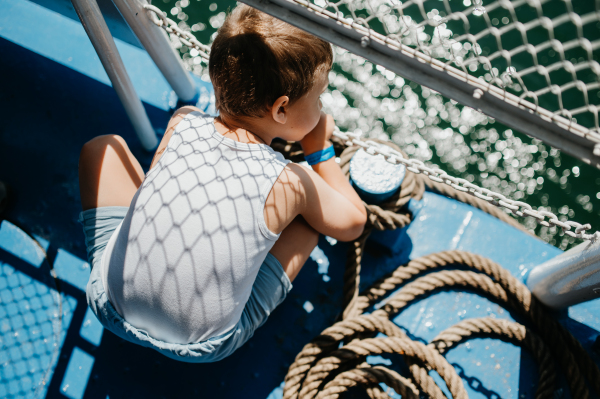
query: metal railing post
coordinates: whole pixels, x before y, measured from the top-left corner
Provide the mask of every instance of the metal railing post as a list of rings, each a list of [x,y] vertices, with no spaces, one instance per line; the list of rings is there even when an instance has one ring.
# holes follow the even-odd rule
[[[118,96],[121,101],[139,139],[145,150],[154,150],[158,144],[158,139],[141,102],[128,75],[115,43],[98,6],[96,0],[72,0],[73,5],[81,21],[83,26],[95,49],[106,72]]]
[[[153,60],[179,98],[180,101],[186,103],[193,103],[197,102],[200,91],[186,70],[179,56],[171,45],[166,33],[159,27],[153,23],[143,6],[149,3],[145,0],[112,0],[115,5],[129,26]]]
[[[563,308],[600,297],[600,241],[594,242],[585,242],[534,268],[527,277],[526,283],[528,287],[537,298],[549,307],[557,309]]]

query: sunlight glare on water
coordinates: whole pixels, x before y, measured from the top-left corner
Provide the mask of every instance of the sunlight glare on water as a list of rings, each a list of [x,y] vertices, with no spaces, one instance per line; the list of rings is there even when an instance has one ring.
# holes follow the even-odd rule
[[[366,137],[393,140],[411,157],[442,168],[451,174],[500,193],[511,199],[525,201],[531,205],[556,213],[562,221],[568,219],[583,223],[591,223],[594,229],[600,228],[600,171],[521,133],[508,128],[474,109],[463,106],[430,89],[409,81],[382,67],[371,63],[339,47],[334,47],[335,64],[329,75],[329,89],[322,97],[325,111],[332,114],[341,129],[360,132]],[[234,1],[161,0],[158,6],[179,22],[179,27],[193,32],[201,42],[209,44],[224,21],[227,10],[236,6]],[[454,33],[444,24],[440,24],[431,35],[421,28],[415,28],[402,37],[403,43],[409,45],[417,40],[429,43],[432,55],[440,58],[447,57],[450,51],[459,57],[465,57],[470,53],[479,54],[484,50],[452,40]],[[555,227],[538,226],[532,218],[519,220],[544,240],[562,249],[569,248],[580,241],[566,236]],[[173,44],[180,52],[187,67],[208,82],[208,68],[200,62],[198,52],[183,45],[176,37],[172,37]],[[408,25],[414,24],[407,15],[402,22],[394,15],[389,15],[385,21],[387,28],[400,30],[401,22]],[[517,92],[521,89],[510,77],[511,71],[492,71],[501,76],[506,85]],[[468,69],[489,81],[491,77],[489,69],[471,64]],[[370,2],[372,7],[384,7],[387,1],[379,0]],[[441,10],[432,10],[427,14],[431,18],[440,18]],[[485,12],[485,8],[481,8],[479,16]]]

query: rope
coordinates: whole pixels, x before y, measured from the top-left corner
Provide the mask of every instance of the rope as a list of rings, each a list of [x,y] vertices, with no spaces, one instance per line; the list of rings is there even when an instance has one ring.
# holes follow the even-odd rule
[[[297,356],[294,363],[290,367],[285,382],[284,398],[298,397],[292,395],[291,392],[299,392],[301,384],[306,376],[306,373],[316,361],[324,355],[338,348],[339,343],[358,333],[366,334],[380,332],[389,337],[395,337],[406,338],[406,336],[399,327],[388,319],[367,314],[363,314],[354,318],[343,320],[326,329],[310,343],[306,345],[303,349]]]
[[[383,383],[396,391],[402,398],[411,399],[419,399],[418,390],[410,380],[400,375],[394,371],[381,366],[372,367],[368,366],[354,369],[337,375],[333,380],[326,384],[323,390],[317,394],[317,399],[335,399],[339,398],[340,394],[347,391],[351,387],[361,384],[366,385],[373,385]],[[380,397],[389,398],[389,396],[381,391],[379,391],[377,396],[370,394],[369,397]]]
[[[343,318],[347,319],[360,314],[357,304],[359,294],[360,276],[362,258],[366,241],[371,232],[371,227],[366,226],[361,236],[350,244],[344,278],[344,286],[343,290],[344,302],[344,307]]]
[[[422,350],[423,344],[411,340],[389,319],[413,301],[440,288],[463,288],[476,291],[523,315],[533,326],[537,334],[528,328],[502,320],[488,319],[466,320],[440,334],[427,347],[441,355],[463,339],[478,334],[492,335],[515,342],[530,350],[539,366],[540,374],[536,398],[549,398],[552,393],[555,373],[548,347],[554,348],[554,355],[567,379],[572,397],[590,398],[584,376],[598,394],[599,369],[576,339],[562,327],[522,284],[507,271],[485,257],[462,251],[446,251],[413,260],[378,282],[357,298],[353,306],[359,308],[358,315],[343,320],[326,329],[298,354],[285,379],[284,398],[312,398],[328,387],[348,387],[363,383],[371,397],[384,397],[381,391],[374,392],[373,379],[380,377],[372,373],[365,377],[365,372],[347,373],[353,368],[350,361],[372,354],[385,353],[400,353],[413,359],[410,366],[413,383],[424,393],[434,398],[444,398],[443,393],[427,373],[430,368],[444,375],[447,384],[453,384],[453,397],[460,397],[462,382],[454,370]],[[371,314],[361,314],[365,309],[411,279],[380,308]],[[420,274],[461,265],[474,271],[442,270],[413,279]],[[353,338],[373,336],[379,332],[389,338]],[[327,395],[342,393],[342,388],[327,391]],[[351,342],[340,348],[342,342]]]
[[[508,297],[512,294],[504,290],[502,286],[483,274],[466,271],[453,270],[451,271],[442,271],[421,277],[405,286],[389,300],[383,308],[376,311],[372,315],[387,317],[397,313],[409,303],[417,298],[440,288],[460,287],[469,288],[484,294],[499,302],[509,306],[529,317],[530,321],[538,328],[538,332],[549,346],[555,348],[555,355],[558,359],[564,371],[573,396],[579,398],[589,398],[589,394],[583,378],[582,369],[587,372],[582,366],[587,363],[584,359],[589,357],[586,352],[580,353],[580,362],[576,361],[573,350],[577,351],[572,342],[565,340],[563,335],[567,334],[576,341],[570,333],[552,319],[541,306],[536,307],[532,306],[527,309],[526,301],[532,297],[519,300],[516,296]],[[528,289],[520,283],[516,294],[523,294],[519,288]],[[600,376],[599,369],[594,365],[595,373]]]
[[[416,200],[421,200],[425,188],[422,180],[414,173],[407,171],[405,177],[400,186],[400,190],[396,193],[387,201],[378,205],[364,203],[366,209],[368,214],[368,224],[379,230],[394,229],[404,227],[409,224],[412,219],[412,215],[404,207],[412,197]],[[361,147],[357,146],[351,146],[344,149],[340,156],[340,161],[339,165],[345,175],[349,178],[350,174],[350,162],[353,156]],[[386,145],[397,151],[401,151],[397,145],[389,141],[375,140],[377,143]]]
[[[468,398],[461,379],[452,367],[439,352],[419,342],[413,341],[407,338],[389,337],[387,338],[375,338],[360,340],[355,340],[333,352],[327,357],[321,359],[312,367],[307,375],[300,394],[300,398],[315,398],[327,376],[339,368],[343,368],[344,364],[358,358],[362,358],[372,354],[398,353],[408,357],[417,359],[437,371],[444,380],[454,399],[464,399]]]
[[[523,325],[506,320],[489,318],[478,318],[465,320],[445,330],[432,340],[429,346],[433,347],[440,353],[445,353],[464,340],[477,336],[486,336],[506,340],[527,349],[532,354],[534,359],[539,366],[539,371],[538,387],[536,393],[536,399],[553,399],[556,375],[554,364],[550,354],[550,350],[539,336]],[[411,372],[418,371],[419,366],[411,366]]]

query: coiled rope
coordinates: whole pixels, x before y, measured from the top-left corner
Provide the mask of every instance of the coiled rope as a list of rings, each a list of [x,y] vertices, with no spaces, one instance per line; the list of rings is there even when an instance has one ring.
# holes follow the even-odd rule
[[[352,306],[364,310],[393,291],[400,285],[412,280],[386,301],[382,307],[371,314],[359,313],[343,320],[326,329],[300,352],[290,367],[285,381],[284,398],[314,398],[328,385],[331,390],[337,374],[347,371],[344,365],[350,360],[380,353],[398,353],[408,356],[413,383],[424,393],[433,398],[444,398],[443,393],[427,373],[430,369],[436,370],[444,379],[454,398],[466,397],[462,382],[454,370],[440,357],[432,355],[431,351],[442,354],[461,341],[476,335],[495,336],[518,344],[531,351],[540,369],[540,378],[536,398],[551,398],[554,390],[554,364],[550,359],[549,346],[555,350],[554,355],[567,379],[573,397],[588,398],[589,393],[584,380],[584,375],[595,391],[599,392],[600,371],[581,345],[567,330],[554,320],[548,310],[535,299],[523,284],[494,262],[478,255],[462,251],[447,251],[415,259],[400,267],[389,276],[377,282],[356,300]],[[426,353],[421,343],[410,340],[390,319],[412,302],[437,289],[453,287],[473,290],[520,314],[532,325],[530,329],[516,323],[487,318],[466,320],[444,331],[426,347],[432,350]],[[455,270],[436,270],[452,268],[456,266],[467,266],[471,271]],[[369,338],[378,332],[389,338]],[[414,279],[418,275],[431,271],[436,272]],[[366,379],[357,377],[357,383],[363,384]],[[345,342],[350,343],[338,349],[339,345]],[[348,379],[351,375],[345,374],[343,378]],[[360,369],[369,368],[363,364]],[[370,375],[370,381],[377,377]]]
[[[520,226],[514,219],[485,202],[433,182],[422,176],[408,172],[398,193],[388,203],[377,205],[365,204],[369,217],[365,232],[350,245],[344,280],[344,306],[343,319],[325,330],[302,349],[289,369],[285,379],[283,399],[337,398],[353,386],[363,386],[370,398],[390,398],[377,384],[384,383],[404,398],[418,398],[421,393],[436,399],[447,398],[428,373],[433,369],[442,377],[454,399],[468,398],[460,376],[442,355],[460,342],[475,336],[487,336],[512,342],[530,351],[539,368],[539,377],[536,399],[554,398],[556,361],[566,377],[572,398],[589,399],[586,379],[596,393],[600,396],[600,370],[580,344],[529,291],[526,286],[497,264],[489,259],[469,252],[454,250],[429,255],[409,261],[359,295],[360,271],[365,244],[372,229],[394,229],[403,227],[410,223],[412,216],[404,207],[410,198],[420,199],[426,186],[439,193],[470,204],[512,225]],[[526,327],[518,323],[488,318],[468,319],[442,332],[428,346],[412,340],[390,320],[411,303],[436,290],[446,288],[461,288],[476,292],[519,314],[531,327]],[[367,355],[396,353],[404,356],[411,374],[410,380],[383,366],[371,366],[364,361]],[[340,142],[334,141],[342,169],[347,175],[351,157],[357,149],[353,147],[344,148]],[[298,146],[291,143],[274,143],[274,147],[292,160],[301,160],[302,154]],[[385,298],[384,304],[369,315],[364,312]],[[386,338],[374,338],[378,333],[384,334]],[[452,270],[458,266],[469,270]],[[401,286],[400,290],[387,297]],[[548,348],[553,348],[552,357]]]

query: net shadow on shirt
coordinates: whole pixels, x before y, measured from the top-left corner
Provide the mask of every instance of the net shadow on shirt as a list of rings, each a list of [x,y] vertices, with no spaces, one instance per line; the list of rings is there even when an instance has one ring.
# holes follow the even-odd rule
[[[178,125],[158,163],[149,172],[133,199],[130,207],[107,258],[106,285],[108,298],[119,314],[135,327],[145,331],[154,338],[173,343],[193,343],[217,336],[231,330],[239,320],[261,265],[279,235],[267,228],[263,210],[266,199],[286,163],[281,155],[265,145],[239,143],[218,135],[211,120],[194,113],[187,116]]]

